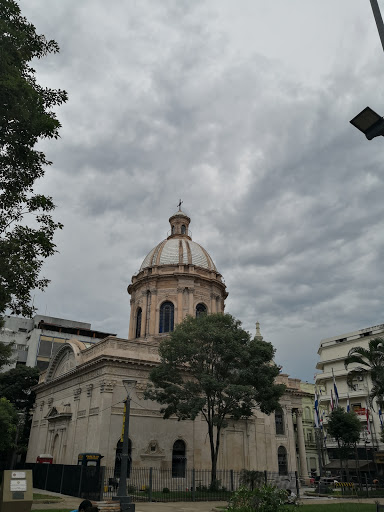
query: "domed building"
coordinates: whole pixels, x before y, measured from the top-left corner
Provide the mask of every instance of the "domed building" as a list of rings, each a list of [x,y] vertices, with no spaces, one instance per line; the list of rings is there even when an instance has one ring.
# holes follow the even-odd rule
[[[128,287],[128,292],[131,296],[131,313],[128,339],[145,338],[163,335],[173,330],[175,324],[180,323],[188,314],[193,316],[205,313],[211,313],[224,312],[224,301],[227,296],[226,288],[221,276],[208,252],[201,246],[192,240],[191,233],[189,229],[190,219],[185,213],[180,210],[169,218],[171,228],[169,236],[150,251],[145,258],[137,275],[133,276],[132,282]]]
[[[149,251],[128,287],[131,306],[128,340],[110,336],[91,346],[75,339],[64,344],[51,361],[46,371],[42,373],[37,387],[27,461],[34,462],[39,454],[52,453],[55,463],[76,464],[80,453],[95,452],[103,454],[102,465],[112,468],[113,474],[119,474],[124,403],[126,396],[123,380],[134,379],[136,383],[131,395],[131,412],[129,442],[133,468],[171,469],[182,462],[183,468],[210,469],[210,450],[206,423],[200,416],[194,421],[179,421],[175,418],[164,420],[160,412],[160,404],[144,399],[149,373],[159,362],[158,348],[160,340],[187,316],[223,312],[227,295],[225,283],[208,252],[192,239],[189,216],[180,210],[169,218],[170,228],[167,238]],[[238,470],[245,469],[274,471],[283,475],[296,470],[300,464],[303,476],[308,475],[301,408],[302,397],[307,394],[300,391],[300,381],[281,374],[278,380],[286,384],[287,390],[281,401],[281,409],[268,416],[255,409],[253,417],[246,420],[230,421],[228,427],[222,431],[218,468]],[[262,339],[258,325],[256,336]]]

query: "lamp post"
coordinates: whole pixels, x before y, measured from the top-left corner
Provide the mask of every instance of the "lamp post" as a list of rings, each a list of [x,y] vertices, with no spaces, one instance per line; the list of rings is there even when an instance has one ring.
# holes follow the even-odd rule
[[[121,511],[124,512],[135,512],[135,504],[131,502],[131,497],[127,493],[128,461],[129,463],[129,430],[130,408],[130,393],[133,389],[137,381],[135,380],[122,380],[127,393],[127,397],[125,402],[126,406],[123,431],[123,444],[121,458],[121,468],[120,477],[117,495],[112,499],[120,501]]]
[[[378,136],[384,136],[384,119],[378,114],[369,107],[366,107],[356,116],[350,121],[351,124],[364,133],[367,139],[370,140]]]
[[[367,107],[350,121],[351,124],[364,133],[367,139],[370,140],[378,136],[384,136],[384,119],[380,115],[373,111],[370,107]],[[370,0],[370,2],[382,46],[384,51],[384,25],[379,6],[377,0]]]

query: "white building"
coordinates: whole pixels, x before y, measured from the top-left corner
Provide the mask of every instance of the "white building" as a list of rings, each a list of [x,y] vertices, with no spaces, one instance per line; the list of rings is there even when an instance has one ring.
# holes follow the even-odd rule
[[[324,426],[327,422],[327,416],[331,411],[331,390],[335,399],[335,393],[333,387],[333,375],[334,375],[339,397],[339,405],[347,410],[347,401],[349,397],[351,409],[357,413],[362,423],[362,432],[358,446],[359,458],[364,459],[372,457],[371,449],[375,451],[382,450],[384,446],[380,441],[381,426],[376,403],[370,408],[368,397],[372,384],[370,376],[356,378],[350,386],[347,382],[347,373],[358,365],[351,365],[346,369],[344,363],[349,351],[355,347],[367,348],[371,338],[384,337],[384,323],[349,333],[336,336],[322,340],[318,352],[320,359],[316,367],[323,372],[316,376],[316,384],[321,391],[319,398],[320,412],[324,410]],[[336,442],[328,438],[326,442],[329,459],[338,459]]]
[[[74,337],[80,341],[84,342],[85,346],[90,346],[100,340],[108,336],[113,336],[113,334],[96,331],[91,329],[91,324],[47,316],[41,315],[36,315],[32,318],[25,318],[9,316],[4,316],[4,325],[0,330],[0,342],[5,344],[14,343],[13,363],[2,370],[5,371],[18,365],[37,366],[40,370],[44,370],[48,367],[50,359],[56,354],[63,344]]]
[[[27,461],[34,462],[40,453],[52,453],[54,463],[76,464],[79,453],[94,452],[103,454],[102,465],[114,468],[114,474],[119,476],[122,444],[120,440],[126,392],[123,383],[124,378],[137,381],[131,395],[129,447],[133,468],[153,468],[175,471],[174,478],[186,468],[205,469],[210,466],[210,449],[206,423],[201,414],[194,420],[178,421],[176,417],[164,420],[160,411],[162,405],[144,398],[149,373],[160,361],[158,350],[160,341],[188,316],[223,312],[227,295],[226,286],[211,257],[205,249],[192,240],[189,228],[190,218],[180,210],[169,218],[171,227],[170,235],[147,254],[138,273],[134,274],[128,288],[131,306],[128,340],[109,336],[90,347],[86,347],[77,334],[54,355],[46,371],[42,373],[37,387]],[[303,398],[311,399],[310,391],[300,389],[300,381],[281,373],[276,380],[286,385],[286,390],[280,401],[281,408],[268,416],[256,408],[251,417],[237,421],[229,419],[227,427],[221,433],[218,469],[248,469],[272,471],[284,476],[297,470],[304,481],[315,464],[307,459],[304,430]],[[257,338],[263,339],[257,326]]]

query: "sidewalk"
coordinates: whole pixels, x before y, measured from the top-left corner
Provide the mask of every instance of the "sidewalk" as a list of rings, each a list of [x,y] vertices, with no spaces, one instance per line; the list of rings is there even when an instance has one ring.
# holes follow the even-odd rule
[[[221,507],[226,506],[227,501],[211,501],[207,502],[168,502],[164,503],[154,502],[136,502],[136,512],[210,512],[216,507]],[[58,493],[36,489],[32,492],[61,497],[64,499],[55,503],[45,504],[37,503],[32,505],[32,510],[54,510],[67,509],[71,510],[76,509],[82,500],[71,496],[62,495]],[[343,499],[331,498],[303,497],[299,502],[307,504],[317,504],[352,503],[375,503],[379,500],[382,505],[384,503],[384,499],[366,498],[363,499],[359,498]]]
[[[225,501],[212,501],[208,502],[168,502],[164,503],[152,502],[140,502],[136,503],[136,512],[150,512],[154,511],[159,512],[166,512],[170,511],[175,512],[210,512],[217,506],[224,506],[228,503]],[[46,504],[37,503],[32,505],[32,510],[53,510],[68,509],[72,510],[78,507],[82,500],[78,498],[48,491],[37,489],[33,489],[33,492],[48,495],[60,497],[64,499],[54,503]]]

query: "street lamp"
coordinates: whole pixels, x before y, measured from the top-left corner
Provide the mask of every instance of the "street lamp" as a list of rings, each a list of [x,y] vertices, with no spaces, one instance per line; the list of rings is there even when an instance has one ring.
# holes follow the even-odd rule
[[[378,136],[384,136],[384,119],[380,115],[373,111],[370,107],[366,107],[356,116],[350,121],[351,124],[364,133],[367,139],[370,140]]]
[[[129,430],[130,408],[130,393],[133,389],[137,381],[135,380],[123,380],[124,386],[127,392],[125,418],[124,416],[123,444],[121,458],[121,468],[120,477],[117,495],[112,499],[120,501],[121,511],[124,512],[135,512],[135,504],[131,502],[131,497],[127,495],[127,482],[128,472],[129,450]]]

